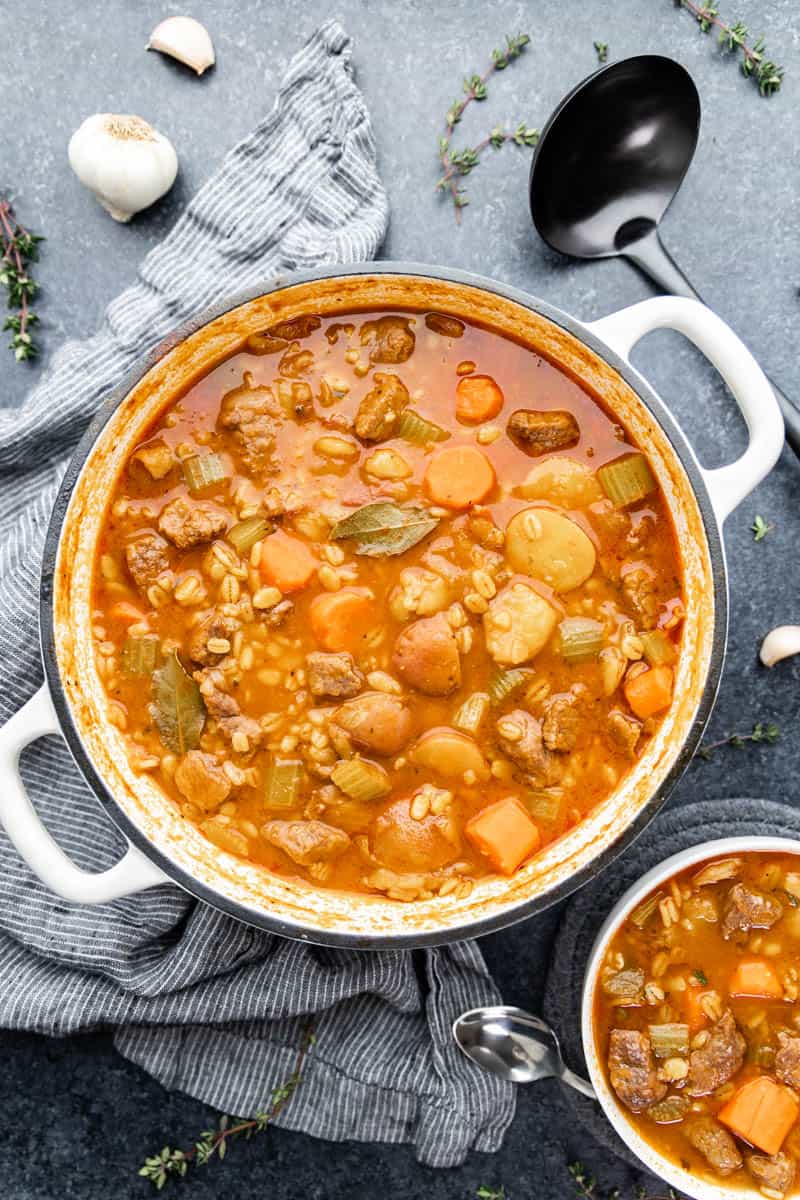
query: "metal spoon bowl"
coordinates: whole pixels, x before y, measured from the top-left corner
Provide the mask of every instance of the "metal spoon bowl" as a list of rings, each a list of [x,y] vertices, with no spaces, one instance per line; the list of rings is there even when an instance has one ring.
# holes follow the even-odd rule
[[[664,247],[657,230],[692,161],[699,133],[700,103],[696,87],[686,69],[667,57],[646,54],[607,65],[580,83],[561,101],[546,125],[534,153],[529,184],[531,215],[541,238],[559,252],[579,258],[627,257],[666,292],[700,300],[697,292]],[[790,446],[800,457],[800,410],[770,380],[782,410]]]
[[[554,1076],[588,1097],[595,1098],[595,1093],[590,1084],[570,1070],[564,1063],[556,1033],[540,1018],[514,1006],[493,1006],[473,1009],[460,1015],[453,1024],[453,1035],[461,1051],[480,1067],[506,1080],[517,1083],[527,1083]]]

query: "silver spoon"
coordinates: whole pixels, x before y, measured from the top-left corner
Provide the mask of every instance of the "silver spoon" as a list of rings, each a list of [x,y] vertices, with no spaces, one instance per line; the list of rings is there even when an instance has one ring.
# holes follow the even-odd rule
[[[527,1083],[554,1076],[585,1095],[595,1099],[595,1093],[590,1083],[573,1072],[564,1064],[556,1034],[542,1019],[515,1006],[495,1006],[474,1009],[464,1013],[453,1023],[453,1035],[461,1051],[480,1067],[508,1081],[519,1083]]]
[[[558,252],[580,258],[626,257],[666,292],[695,299],[700,296],[666,250],[659,236],[659,224],[681,183],[694,155],[700,124],[700,100],[690,74],[675,61],[661,56],[644,55],[609,64],[578,84],[558,105],[541,135],[532,162],[529,187],[532,219],[541,237]],[[787,442],[800,458],[800,408],[771,382],[784,417]]]

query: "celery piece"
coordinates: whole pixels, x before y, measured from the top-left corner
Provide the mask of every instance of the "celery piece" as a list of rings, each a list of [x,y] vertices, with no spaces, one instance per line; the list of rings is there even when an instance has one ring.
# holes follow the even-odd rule
[[[607,496],[616,507],[625,507],[642,499],[657,489],[657,485],[646,457],[637,451],[616,459],[604,465],[597,470],[597,476]]]
[[[267,769],[265,784],[265,807],[269,809],[279,808],[283,809],[295,807],[298,802],[304,768],[302,762],[297,760],[273,761]]]
[[[223,481],[226,477],[226,471],[221,458],[215,452],[202,455],[194,455],[183,460],[182,466],[185,482],[191,492],[197,492]]]
[[[567,662],[574,663],[583,662],[597,657],[604,644],[604,629],[601,623],[590,618],[576,617],[567,617],[559,625],[559,643],[561,655]]]

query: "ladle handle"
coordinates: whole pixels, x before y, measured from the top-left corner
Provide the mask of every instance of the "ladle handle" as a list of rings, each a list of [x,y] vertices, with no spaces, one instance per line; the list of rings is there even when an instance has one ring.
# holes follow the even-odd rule
[[[625,247],[623,254],[666,293],[701,301],[699,295],[665,248],[656,228],[641,239]],[[796,455],[800,458],[800,408],[784,394],[771,378],[767,377],[776,397],[784,419],[786,440]]]

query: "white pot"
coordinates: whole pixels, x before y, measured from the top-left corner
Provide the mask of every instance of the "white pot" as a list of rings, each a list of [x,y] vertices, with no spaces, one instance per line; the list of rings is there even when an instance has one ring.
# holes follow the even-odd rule
[[[78,448],[64,478],[52,518],[43,562],[40,621],[46,684],[0,733],[0,819],[20,853],[48,886],[69,900],[95,904],[169,880],[236,917],[285,936],[361,948],[431,945],[481,935],[541,910],[595,875],[651,819],[697,748],[718,687],[727,633],[727,584],[721,528],[726,517],[774,465],[783,444],[783,425],[771,387],[747,348],[719,318],[698,302],[670,297],[650,299],[588,325],[526,294],[487,279],[433,267],[382,263],[317,271],[248,290],[202,313],[166,340],[105,401]],[[610,797],[564,837],[550,845],[510,879],[486,878],[463,900],[450,896],[406,905],[380,897],[339,893],[284,879],[214,848],[147,776],[137,775],[129,766],[121,735],[107,719],[107,698],[95,667],[91,633],[91,575],[106,501],[132,448],[180,389],[237,350],[248,335],[309,310],[325,314],[404,307],[444,310],[517,338],[565,370],[612,408],[647,452],[676,526],[684,576],[687,612],[673,705],[643,754]],[[680,428],[648,383],[627,361],[632,346],[649,331],[663,328],[679,330],[704,352],[728,384],[750,428],[748,448],[732,465],[710,470],[701,467]],[[131,845],[125,857],[109,871],[93,875],[74,866],[45,831],[20,781],[17,762],[21,749],[37,737],[60,730],[93,791]]]

